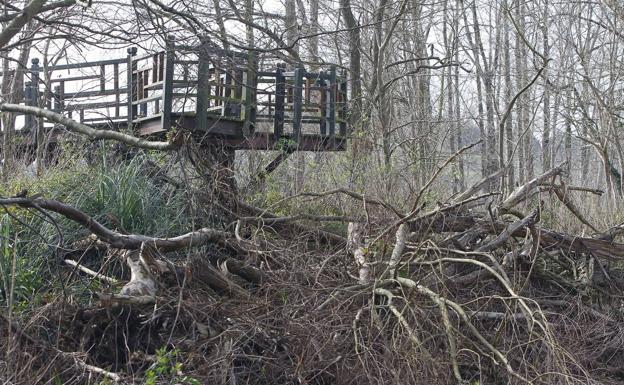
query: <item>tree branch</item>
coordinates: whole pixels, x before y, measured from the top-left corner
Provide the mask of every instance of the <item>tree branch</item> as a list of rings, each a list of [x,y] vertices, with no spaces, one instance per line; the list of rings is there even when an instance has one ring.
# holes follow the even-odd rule
[[[16,17],[12,19],[6,27],[0,33],[0,49],[4,47],[13,37],[17,35],[28,22],[36,15],[40,13],[46,1],[47,0],[31,0],[26,6]]]
[[[89,137],[93,139],[114,140],[136,147],[145,149],[166,151],[167,150],[172,150],[178,147],[176,143],[160,141],[150,141],[131,135],[109,130],[98,130],[86,125],[49,110],[36,107],[16,104],[2,103],[0,106],[0,111],[23,113],[36,116],[64,126],[69,130]]]
[[[37,198],[24,198],[14,197],[0,199],[0,206],[18,206],[28,208],[38,208],[55,212],[85,227],[103,241],[110,244],[112,247],[122,249],[140,249],[143,243],[148,244],[164,251],[169,251],[198,246],[209,243],[223,241],[229,238],[229,234],[225,232],[208,228],[204,228],[178,236],[169,238],[159,238],[136,234],[123,234],[109,229],[83,212],[71,206],[56,200]]]

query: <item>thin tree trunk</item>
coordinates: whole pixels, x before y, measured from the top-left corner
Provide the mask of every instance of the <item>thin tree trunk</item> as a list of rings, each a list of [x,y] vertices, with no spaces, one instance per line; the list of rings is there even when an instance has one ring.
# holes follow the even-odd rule
[[[511,113],[506,121],[504,129],[506,134],[500,133],[501,146],[501,169],[507,165],[508,165],[507,178],[507,191],[513,191],[515,187],[515,173],[513,159],[512,160],[513,152],[514,137],[513,134],[513,112],[509,112]],[[506,17],[504,19],[504,35],[503,39],[504,61],[504,73],[505,95],[505,106],[510,104],[512,97],[511,62],[510,44],[509,37],[509,24]],[[503,154],[504,149],[502,143],[505,136],[506,148],[506,160],[504,159]],[[508,6],[504,3],[504,7]]]
[[[543,98],[543,115],[544,117],[542,139],[542,173],[551,168],[551,156],[550,152],[551,128],[550,115],[551,117],[550,104],[550,88],[548,84],[548,68],[545,68],[543,72],[544,85]],[[549,4],[548,0],[545,0],[543,12],[542,28],[543,46],[544,56],[548,59],[550,49],[549,44],[548,27],[549,9],[548,11]]]
[[[227,38],[228,34],[227,34],[220,4],[220,0],[213,0],[213,3],[215,11],[215,19],[217,23],[219,30],[219,38],[221,41],[224,49],[229,50],[230,46]]]
[[[15,70],[10,81],[10,85],[6,99],[11,103],[18,104],[23,98],[24,78],[28,63],[28,59],[31,47],[31,43],[26,43],[21,47],[17,61]],[[4,122],[3,149],[3,154],[4,168],[3,177],[5,181],[12,168],[15,158],[14,138],[16,127],[16,113],[8,113]]]

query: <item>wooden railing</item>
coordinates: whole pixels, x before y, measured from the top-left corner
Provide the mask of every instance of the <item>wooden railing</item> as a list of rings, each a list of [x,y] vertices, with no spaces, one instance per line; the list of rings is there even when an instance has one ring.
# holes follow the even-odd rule
[[[44,85],[42,79],[42,70],[37,59],[33,59],[29,76],[31,80],[25,83],[24,103],[35,106],[43,106],[84,123],[95,125],[140,128],[143,122],[160,119],[160,131],[170,130],[181,118],[195,117],[195,129],[210,132],[210,124],[223,120],[240,122],[246,135],[258,130],[272,130],[275,139],[286,137],[297,142],[301,134],[307,132],[330,138],[347,136],[347,84],[334,65],[325,71],[309,72],[300,66],[288,70],[284,64],[276,64],[271,70],[259,69],[254,56],[212,48],[177,46],[171,37],[164,50],[139,56],[135,47],[129,48],[126,58],[54,66],[47,68],[49,81]],[[25,127],[34,127],[36,123],[34,117],[26,116]]]

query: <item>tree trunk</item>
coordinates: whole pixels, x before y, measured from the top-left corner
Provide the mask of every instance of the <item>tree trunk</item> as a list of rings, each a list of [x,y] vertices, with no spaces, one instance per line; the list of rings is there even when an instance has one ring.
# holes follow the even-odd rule
[[[6,100],[10,103],[20,103],[23,98],[24,81],[24,77],[28,64],[28,59],[31,47],[31,43],[25,43],[21,48],[13,75],[10,79],[6,78],[10,85],[6,88],[3,80],[3,95],[6,95]],[[3,159],[4,163],[3,170],[3,178],[6,179],[11,170],[15,158],[14,137],[15,133],[16,113],[7,113],[3,123],[4,128],[3,139]],[[9,69],[6,73],[10,73]],[[7,93],[4,92],[8,89]],[[8,68],[8,62],[6,66]]]
[[[218,141],[211,140],[207,142],[194,142],[187,146],[189,158],[202,182],[201,197],[206,204],[202,206],[211,211],[200,214],[202,219],[206,218],[206,224],[213,226],[226,226],[236,219],[233,215],[238,212],[238,188],[235,177],[234,163],[235,157],[235,150]]]
[[[548,84],[548,70],[546,67],[543,72],[544,85],[543,98],[543,112],[544,120],[542,138],[542,170],[543,172],[551,168],[550,141],[551,137],[550,117],[551,113],[550,108],[550,88]],[[545,0],[543,13],[542,28],[543,46],[544,56],[548,59],[550,49],[549,45],[548,26],[549,21],[548,20],[549,14],[548,10],[549,4],[548,0]]]
[[[500,140],[505,139],[506,145],[506,159],[504,159],[503,153],[504,149],[501,143],[501,163],[500,167],[508,166],[507,177],[506,175],[507,183],[506,187],[507,191],[513,191],[515,188],[515,170],[514,163],[512,158],[513,154],[514,141],[513,128],[513,112],[510,112],[504,127],[505,133],[500,133]],[[504,49],[504,76],[505,98],[505,106],[510,104],[512,97],[511,62],[509,27],[508,17],[504,17],[504,35],[503,39]],[[503,6],[506,7],[507,3]]]

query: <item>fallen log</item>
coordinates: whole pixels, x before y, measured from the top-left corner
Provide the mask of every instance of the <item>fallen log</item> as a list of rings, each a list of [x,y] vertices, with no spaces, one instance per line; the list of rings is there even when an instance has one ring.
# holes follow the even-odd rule
[[[536,223],[539,219],[539,210],[535,209],[531,214],[524,218],[510,224],[492,241],[478,248],[476,251],[480,252],[484,252],[491,251],[500,247],[511,237],[517,232],[523,229]]]
[[[192,284],[194,285],[200,282],[206,284],[215,291],[241,298],[250,298],[250,293],[245,289],[225,275],[210,263],[207,258],[200,255],[198,255],[191,258],[189,265],[189,267],[192,273]]]
[[[421,236],[432,233],[461,233],[467,231],[476,231],[485,234],[498,236],[507,229],[510,223],[500,220],[490,220],[468,215],[456,215],[440,213],[432,217],[418,218],[410,222],[410,230]],[[569,252],[584,253],[590,254],[597,258],[612,261],[624,260],[624,244],[595,238],[574,236],[548,229],[536,227],[539,232],[539,244],[542,249],[556,249],[560,248]],[[514,229],[510,236],[517,237],[527,237],[529,231],[526,226],[521,228]]]
[[[284,231],[293,231],[301,233],[313,232],[316,233],[321,241],[329,245],[337,247],[342,247],[347,244],[347,239],[337,234],[327,231],[319,229],[312,229],[310,228],[295,222],[284,222],[286,223],[275,222],[272,227],[277,230]],[[243,212],[252,216],[268,219],[275,219],[280,217],[263,209],[255,207],[241,201],[237,202],[237,204],[239,209]]]
[[[518,204],[523,201],[540,185],[548,180],[564,173],[565,162],[547,171],[531,180],[525,184],[519,187],[511,194],[498,206],[498,210],[503,212],[511,209]]]

